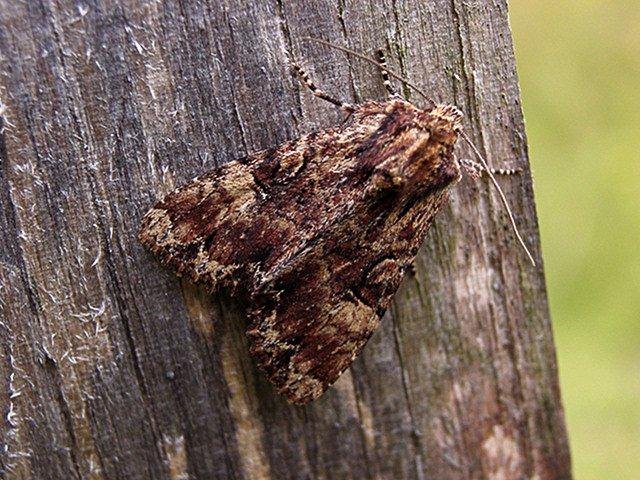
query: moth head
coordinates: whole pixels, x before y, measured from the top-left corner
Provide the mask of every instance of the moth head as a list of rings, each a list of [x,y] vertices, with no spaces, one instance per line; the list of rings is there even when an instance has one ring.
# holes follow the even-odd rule
[[[463,115],[459,109],[455,106],[447,104],[439,104],[432,109],[426,112],[428,116],[431,131],[436,134],[445,134],[451,131],[456,133],[454,140],[454,143],[457,138],[457,134],[462,129],[462,121]]]
[[[454,147],[462,127],[462,113],[453,105],[437,105],[430,109],[418,110],[414,127],[415,143],[408,149],[407,162],[404,169],[406,176],[415,180],[414,184],[418,187],[422,185],[431,188],[441,188],[449,186],[457,182],[461,176],[460,167],[453,154]]]

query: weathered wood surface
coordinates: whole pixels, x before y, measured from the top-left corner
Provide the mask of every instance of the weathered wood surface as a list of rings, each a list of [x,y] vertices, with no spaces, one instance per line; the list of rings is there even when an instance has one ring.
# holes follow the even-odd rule
[[[341,120],[340,112],[301,89],[286,66],[291,54],[301,61],[325,89],[348,100],[383,97],[384,91],[373,67],[300,38],[313,35],[366,52],[380,46],[390,49],[390,63],[439,100],[456,103],[465,113],[467,129],[495,166],[527,166],[526,144],[505,1],[291,0],[193,1],[188,2],[0,0],[0,243],[0,435],[0,469],[5,478],[220,478],[551,479],[570,478],[570,465],[542,267],[533,268],[514,240],[502,207],[487,182],[462,181],[447,211],[441,214],[418,258],[416,276],[406,281],[385,321],[356,362],[329,393],[304,409],[287,405],[256,370],[246,348],[242,317],[226,299],[212,298],[161,268],[135,241],[139,220],[158,195],[215,165]],[[529,172],[501,180],[528,243],[541,258]]]

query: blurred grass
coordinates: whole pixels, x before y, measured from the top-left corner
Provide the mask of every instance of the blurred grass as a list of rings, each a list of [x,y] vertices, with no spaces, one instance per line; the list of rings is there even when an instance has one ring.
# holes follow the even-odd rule
[[[561,385],[571,445],[576,480],[637,480],[640,476],[640,3],[636,0],[595,1],[510,0],[510,10],[528,134],[548,286],[560,372]]]

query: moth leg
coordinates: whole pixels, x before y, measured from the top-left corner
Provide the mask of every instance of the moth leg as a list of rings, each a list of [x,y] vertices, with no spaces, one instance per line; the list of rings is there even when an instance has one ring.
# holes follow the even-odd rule
[[[317,87],[304,70],[296,63],[292,63],[291,66],[294,71],[302,81],[310,90],[312,94],[333,104],[345,111],[350,113],[354,111],[354,106],[336,99]]]
[[[475,178],[479,177],[486,169],[480,164],[470,159],[459,159],[459,163],[465,170],[469,175]],[[497,169],[491,168],[490,171],[492,174],[505,175],[512,175],[523,172],[521,168],[517,168]]]
[[[398,94],[395,90],[391,84],[389,75],[387,69],[387,63],[385,55],[382,49],[378,49],[375,53],[376,53],[376,58],[380,66],[380,73],[382,77],[384,86],[388,93],[389,97],[394,97],[398,95]]]

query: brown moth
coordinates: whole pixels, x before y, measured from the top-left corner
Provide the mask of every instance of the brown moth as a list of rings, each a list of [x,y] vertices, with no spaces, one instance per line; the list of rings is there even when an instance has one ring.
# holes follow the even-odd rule
[[[410,267],[432,221],[461,175],[461,164],[452,153],[461,128],[461,112],[448,104],[422,109],[392,94],[384,57],[380,54],[378,64],[391,97],[386,101],[370,101],[357,105],[344,104],[318,89],[298,66],[293,67],[313,93],[350,113],[347,121],[339,126],[319,131],[221,166],[170,193],[144,216],[139,236],[141,243],[181,275],[206,286],[211,293],[224,288],[248,306],[250,351],[275,387],[292,403],[304,404],[320,396],[354,360],[377,327],[405,273]]]

